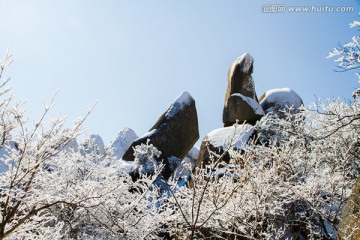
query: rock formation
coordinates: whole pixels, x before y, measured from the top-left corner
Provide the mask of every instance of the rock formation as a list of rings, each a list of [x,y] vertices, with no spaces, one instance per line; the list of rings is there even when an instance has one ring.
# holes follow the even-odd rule
[[[92,134],[89,136],[81,142],[79,147],[80,151],[80,153],[84,155],[87,154],[94,154],[98,156],[105,156],[106,153],[104,143],[102,139],[99,135],[93,134]]]
[[[246,53],[238,58],[231,66],[228,72],[228,83],[227,90],[225,96],[224,108],[223,113],[223,119],[224,127],[230,126],[234,124],[238,119],[240,124],[241,123],[245,122],[253,124],[263,116],[264,114],[260,106],[257,101],[257,98],[255,90],[255,85],[253,79],[251,75],[253,71],[253,64],[254,60],[250,54]]]
[[[292,113],[293,114],[299,113],[300,109],[300,108],[303,104],[303,102],[300,96],[290,88],[283,88],[279,89],[274,89],[266,91],[259,99],[261,107],[262,107],[265,113],[267,113],[271,112],[276,115],[280,118],[284,118],[285,116],[284,111],[288,110],[289,106],[293,108]]]
[[[247,97],[251,98],[256,99],[255,85],[253,79],[251,75],[253,71],[253,66],[254,58],[248,53],[246,53],[237,58],[237,59],[231,66],[228,72],[228,85],[225,97],[225,105],[227,100],[231,95],[235,93],[239,93]]]
[[[185,92],[180,95],[164,114],[160,117],[153,127],[144,135],[133,142],[123,156],[123,160],[134,161],[134,152],[133,148],[138,145],[146,143],[149,138],[151,143],[162,153],[158,159],[158,160],[162,160],[165,165],[162,174],[166,181],[172,174],[174,170],[169,162],[169,159],[177,158],[178,159],[183,159],[199,138],[198,123],[197,113],[194,99],[191,96],[188,92]]]
[[[343,211],[339,228],[337,239],[360,239],[360,176],[353,188],[352,192],[349,198],[348,199]]]
[[[121,159],[123,156],[125,152],[130,146],[138,137],[134,131],[132,129],[128,128],[125,128],[121,131],[120,131],[116,137],[112,142],[110,147],[112,150],[112,155],[118,159]]]
[[[264,112],[262,108],[258,102],[254,99],[243,95],[238,93],[233,93],[228,99],[227,103],[224,108],[223,113],[223,119],[224,127],[231,126],[238,120],[240,124],[245,122],[253,125],[264,116]]]

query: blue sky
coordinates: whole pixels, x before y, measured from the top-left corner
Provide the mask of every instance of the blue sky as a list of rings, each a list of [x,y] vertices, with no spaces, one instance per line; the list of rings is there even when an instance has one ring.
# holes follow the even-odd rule
[[[60,113],[68,118],[69,123],[84,114],[91,102],[99,101],[86,123],[89,133],[100,134],[107,145],[124,126],[134,129],[138,135],[142,135],[151,127],[177,96],[187,90],[196,100],[201,138],[211,131],[222,126],[222,111],[227,82],[227,71],[232,62],[244,52],[249,52],[255,59],[253,75],[258,96],[272,88],[289,87],[295,90],[307,104],[314,101],[316,97],[338,96],[348,98],[358,85],[354,72],[338,73],[334,61],[326,58],[331,49],[350,40],[352,36],[358,34],[357,29],[349,29],[349,23],[359,19],[360,4],[356,1],[325,1],[319,0],[293,1],[213,0],[130,0],[126,1],[104,0],[61,0],[46,1],[34,0],[0,0],[0,53],[4,54],[8,47],[16,59],[5,74],[12,77],[11,83],[16,99],[26,100],[27,115],[36,119],[41,113],[43,100],[49,100],[56,90],[60,89],[51,117],[56,117]],[[262,7],[268,4],[283,4],[288,6],[353,6],[355,11],[345,13],[333,12],[294,13],[287,11],[283,13],[262,13]]]

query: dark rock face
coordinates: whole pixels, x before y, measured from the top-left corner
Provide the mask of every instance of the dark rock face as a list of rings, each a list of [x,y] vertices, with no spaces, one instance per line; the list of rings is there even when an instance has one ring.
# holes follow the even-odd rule
[[[289,107],[293,107],[292,114],[295,114],[300,112],[300,108],[303,104],[303,102],[301,98],[296,92],[289,88],[282,88],[280,89],[274,89],[266,91],[259,99],[261,107],[262,107],[265,113],[267,113],[271,112],[276,115],[280,118],[285,118],[286,116],[283,111],[287,111]]]
[[[157,160],[162,160],[165,165],[162,174],[166,181],[172,174],[175,168],[171,162],[173,158],[183,159],[199,138],[198,123],[197,113],[194,99],[193,99],[189,93],[185,92],[180,96],[176,100],[162,116],[158,120],[148,133],[134,141],[130,147],[127,150],[123,156],[123,160],[134,161],[134,152],[133,147],[147,142],[147,139],[150,139],[150,143],[154,145],[162,153]]]
[[[238,120],[240,124],[245,122],[250,124],[254,124],[264,116],[264,113],[260,105],[257,101],[252,98],[248,97],[238,93],[236,93],[231,95],[228,99],[226,104],[223,110],[223,119],[224,127],[230,126],[234,124]]]
[[[359,177],[345,206],[344,211],[342,215],[338,233],[337,239],[360,239],[360,177]]]

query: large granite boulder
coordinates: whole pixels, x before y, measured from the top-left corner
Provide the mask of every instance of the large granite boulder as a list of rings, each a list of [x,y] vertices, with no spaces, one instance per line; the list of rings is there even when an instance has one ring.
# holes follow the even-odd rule
[[[255,90],[255,85],[252,76],[254,59],[249,53],[245,53],[238,58],[231,66],[228,72],[228,84],[225,96],[224,108],[223,113],[223,122],[225,127],[233,125],[238,119],[240,123],[247,122],[255,122],[261,118],[262,114],[256,114],[252,110],[255,105],[251,102],[250,106],[248,99],[253,99],[257,104],[257,98]],[[241,94],[239,95],[233,95],[235,94]]]
[[[227,101],[224,107],[223,112],[223,118],[224,128],[233,125],[238,119],[238,123],[243,123],[245,122],[253,125],[264,116],[264,112],[262,108],[258,102],[254,99],[243,95],[239,93],[235,93],[230,96]]]
[[[304,104],[301,98],[296,92],[289,88],[281,88],[279,89],[274,89],[266,91],[259,99],[260,104],[263,109],[265,114],[271,112],[276,115],[280,118],[285,118],[286,116],[283,111],[287,111],[291,106],[292,110],[292,114],[300,113],[300,107]]]
[[[338,233],[337,239],[360,239],[360,177],[359,177],[345,206],[342,215]]]
[[[228,84],[226,93],[225,98],[225,105],[227,100],[231,95],[235,93],[239,93],[243,95],[251,98],[256,99],[255,85],[253,79],[251,75],[253,71],[253,65],[254,59],[248,52],[242,55],[233,63],[228,71]]]
[[[248,124],[244,124],[242,125],[232,126],[216,129],[211,132],[205,136],[200,147],[199,154],[196,163],[196,168],[205,167],[211,163],[211,152],[217,155],[220,155],[231,148],[231,149],[236,150],[240,150],[252,139],[256,136],[256,133],[254,127]],[[228,163],[232,156],[227,152],[222,160],[226,163]]]
[[[142,144],[146,144],[149,138],[151,144],[153,144],[161,153],[157,160],[162,160],[165,165],[162,174],[166,181],[173,174],[174,168],[173,163],[175,158],[180,160],[184,159],[188,152],[199,138],[198,121],[195,101],[188,92],[185,92],[180,95],[164,114],[163,113],[153,127],[146,134],[134,141],[124,154],[123,156],[123,160],[134,161],[134,147]]]

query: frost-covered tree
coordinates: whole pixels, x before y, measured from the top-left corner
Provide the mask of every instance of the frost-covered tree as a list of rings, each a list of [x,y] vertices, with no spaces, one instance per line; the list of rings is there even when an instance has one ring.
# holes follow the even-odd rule
[[[162,164],[157,164],[152,167],[152,175],[145,175],[140,179],[134,182],[126,171],[129,166],[113,157],[105,155],[103,151],[97,151],[96,141],[88,141],[81,147],[77,146],[75,139],[83,130],[83,123],[91,109],[70,128],[64,128],[65,120],[61,118],[55,119],[47,123],[47,116],[53,104],[53,100],[45,106],[42,116],[36,121],[26,118],[22,102],[15,102],[10,90],[6,88],[8,79],[0,87],[0,223],[0,239],[146,239],[158,238],[167,220],[172,217],[172,209],[167,206],[154,183],[162,169]],[[12,60],[9,52],[0,64],[0,78],[3,78],[4,70]],[[134,152],[140,157],[144,157],[144,153],[140,150]]]
[[[328,56],[329,58],[333,57],[337,57],[335,61],[336,62],[338,63],[338,67],[343,70],[345,71],[360,68],[360,36],[353,36],[352,41],[344,44],[338,48],[334,48],[329,54]],[[353,21],[350,25],[351,28],[356,27],[360,27],[360,22],[358,21]],[[354,98],[359,97],[360,97],[360,88],[358,88],[358,89],[354,91],[353,96]],[[357,75],[360,82],[360,76],[358,72]]]
[[[75,138],[83,132],[83,123],[91,109],[70,128],[64,128],[65,120],[60,118],[47,122],[47,116],[54,101],[45,106],[43,115],[36,121],[26,118],[22,102],[15,102],[5,80],[0,87],[0,239],[161,239],[165,237],[177,239],[335,239],[338,231],[341,214],[355,182],[360,174],[360,102],[358,98],[351,103],[335,99],[319,102],[295,115],[291,109],[285,109],[283,119],[268,113],[255,127],[258,137],[234,151],[231,138],[221,155],[211,151],[211,160],[208,166],[192,170],[191,164],[184,164],[177,174],[184,183],[188,178],[185,173],[191,173],[192,186],[177,183],[177,176],[166,182],[159,177],[163,167],[162,162],[154,159],[161,153],[149,142],[134,148],[135,161],[131,163],[123,161],[106,152],[95,136],[88,139],[79,147],[76,143]],[[0,80],[4,78],[3,72],[11,61],[11,55],[7,54],[4,60],[0,62]],[[180,160],[173,158],[170,162],[175,168]],[[222,161],[226,154],[231,156],[230,161]],[[129,172],[138,174],[135,180]]]
[[[171,203],[178,209],[176,221],[172,223],[172,234],[180,239],[204,238],[227,239],[335,239],[343,207],[359,174],[360,168],[360,144],[357,133],[360,125],[360,102],[348,103],[338,100],[330,100],[326,103],[320,103],[293,116],[290,110],[284,113],[289,116],[283,120],[269,114],[259,122],[256,127],[259,137],[257,141],[250,142],[241,149],[235,152],[229,148],[232,158],[228,165],[220,164],[223,155],[217,156],[214,152],[212,163],[205,169],[198,169],[193,175],[193,188],[180,188],[173,184]]]

